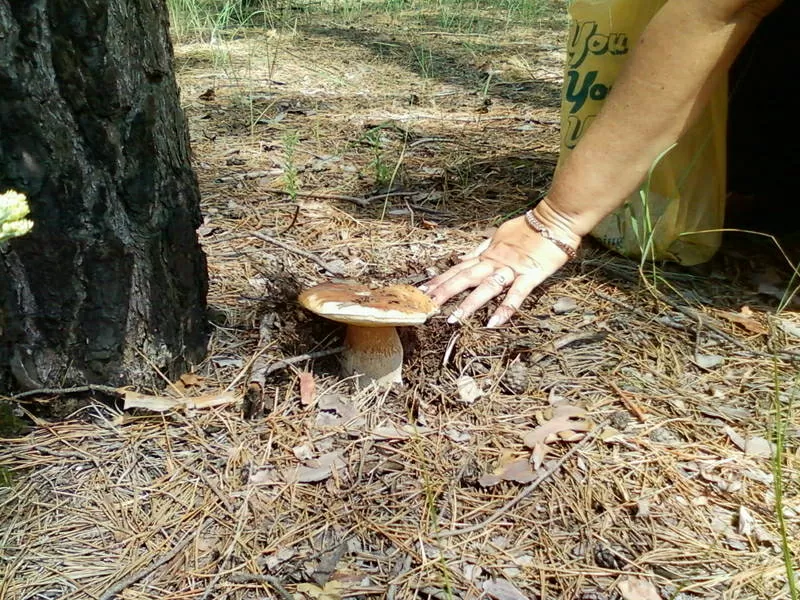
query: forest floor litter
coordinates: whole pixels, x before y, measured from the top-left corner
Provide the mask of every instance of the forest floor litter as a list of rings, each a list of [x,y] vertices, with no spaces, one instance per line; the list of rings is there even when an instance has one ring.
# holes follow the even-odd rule
[[[139,390],[126,396],[127,407],[83,400],[63,421],[41,417],[27,435],[2,442],[0,462],[12,479],[0,492],[0,599],[363,599],[742,600],[789,598],[774,486],[775,429],[784,426],[783,515],[795,553],[800,552],[800,424],[797,377],[800,360],[800,318],[794,305],[777,313],[790,271],[766,245],[726,246],[712,263],[696,269],[643,268],[588,242],[573,261],[539,289],[507,327],[485,330],[486,311],[461,326],[446,325],[447,310],[402,335],[407,356],[404,387],[358,389],[336,371],[343,327],[305,312],[295,302],[300,290],[325,280],[418,284],[451,265],[493,231],[500,218],[521,211],[545,192],[557,159],[563,33],[557,28],[506,30],[503,35],[451,36],[399,27],[378,15],[368,24],[306,24],[293,32],[250,32],[219,41],[176,44],[176,65],[204,202],[200,239],[208,256],[213,329],[208,360],[163,391]]]

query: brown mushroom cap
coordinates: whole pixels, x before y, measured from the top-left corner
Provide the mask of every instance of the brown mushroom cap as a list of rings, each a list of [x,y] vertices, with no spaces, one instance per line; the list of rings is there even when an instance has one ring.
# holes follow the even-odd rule
[[[328,319],[344,323],[368,327],[419,325],[424,322],[439,309],[428,296],[412,286],[402,284],[374,289],[364,285],[352,283],[323,283],[303,291],[298,298],[300,304],[309,310]]]

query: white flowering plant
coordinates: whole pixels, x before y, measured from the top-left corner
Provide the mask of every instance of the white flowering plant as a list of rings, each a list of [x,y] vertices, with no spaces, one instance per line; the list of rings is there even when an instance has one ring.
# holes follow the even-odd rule
[[[26,196],[13,190],[9,190],[0,195],[0,244],[12,238],[27,234],[32,228],[34,223],[30,220],[25,218],[29,212],[29,208]]]

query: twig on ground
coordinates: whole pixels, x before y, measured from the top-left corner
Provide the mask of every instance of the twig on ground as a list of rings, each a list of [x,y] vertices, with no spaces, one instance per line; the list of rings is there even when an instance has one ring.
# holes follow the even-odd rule
[[[616,393],[625,406],[636,418],[639,422],[644,423],[646,422],[647,418],[645,411],[631,398],[632,394],[621,389],[613,382],[607,379],[605,379],[606,384],[610,386]]]
[[[369,200],[364,198],[353,196],[338,194],[323,193],[296,191],[292,192],[285,190],[273,188],[267,188],[264,192],[283,195],[294,195],[300,197],[346,201],[362,207],[367,207],[369,204]]]
[[[241,584],[254,583],[266,583],[276,590],[283,600],[295,600],[293,595],[285,589],[282,582],[276,577],[268,575],[248,573],[241,573],[237,574],[231,574],[228,578],[228,582]]]
[[[11,396],[12,399],[18,400],[27,397],[38,395],[62,395],[94,391],[113,395],[119,397],[122,395],[118,388],[103,385],[89,384],[82,386],[78,386],[67,388],[44,388],[22,392]]]
[[[295,210],[293,214],[292,219],[290,223],[280,234],[283,235],[289,232],[295,225],[298,219],[300,211],[300,206],[299,204],[295,206]]]
[[[344,271],[332,266],[316,255],[296,247],[292,245],[260,232],[251,232],[250,235],[265,242],[272,244],[290,252],[308,259],[315,263],[328,272],[333,275],[338,276],[342,275]]]
[[[368,207],[372,202],[392,197],[406,197],[418,195],[425,192],[417,191],[398,191],[375,194],[367,198],[347,195],[318,192],[309,192],[295,191],[291,192],[287,190],[270,188],[263,191],[276,194],[322,199],[338,200],[352,203],[362,207]]]
[[[528,485],[515,496],[486,519],[476,524],[459,529],[453,529],[436,533],[431,536],[435,539],[440,539],[472,533],[483,529],[507,513],[515,506],[529,495],[564,465],[569,458],[580,450],[588,446],[591,441],[600,433],[608,421],[603,421],[585,435],[583,439],[577,443],[535,480]]]
[[[264,391],[266,387],[266,371],[269,366],[264,352],[259,352],[253,359],[249,367],[250,375],[244,401],[244,414],[248,420],[263,415],[266,409],[264,402]],[[258,347],[264,349],[269,347],[273,334],[273,330],[278,317],[273,313],[268,313],[262,317],[259,329],[259,340]]]
[[[268,366],[263,374],[268,375],[278,370],[283,369],[293,364],[304,361],[329,356],[340,353],[345,349],[342,345],[331,349],[316,351],[280,360]]]
[[[208,487],[217,497],[220,501],[225,509],[231,514],[233,514],[234,509],[229,500],[222,492],[218,486],[202,471],[178,461],[179,466],[191,474],[194,475],[203,481]]]
[[[216,183],[227,183],[239,181],[258,179],[270,176],[274,176],[280,174],[280,170],[276,169],[270,171],[264,170],[241,173],[237,173],[232,175],[220,177],[215,180]]]
[[[411,148],[431,143],[452,143],[456,141],[452,138],[438,137],[432,137],[428,138],[422,138],[410,143],[408,147]]]
[[[553,354],[572,344],[580,342],[596,342],[604,340],[607,336],[607,332],[589,331],[576,331],[562,336],[546,344],[540,348],[544,351],[531,354],[528,360],[529,364],[534,364],[542,360],[549,354]]]
[[[105,592],[98,600],[110,600],[122,592],[130,586],[147,576],[157,569],[170,561],[178,555],[189,543],[198,530],[191,530],[184,535],[171,550],[146,567],[133,573],[110,587]]]

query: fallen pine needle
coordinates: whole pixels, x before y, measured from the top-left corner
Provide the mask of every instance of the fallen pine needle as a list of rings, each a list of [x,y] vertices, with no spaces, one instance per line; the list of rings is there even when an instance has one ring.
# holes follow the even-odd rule
[[[529,495],[564,465],[569,458],[580,450],[588,446],[590,442],[594,439],[608,422],[604,421],[596,426],[593,430],[587,433],[581,441],[576,444],[551,466],[539,477],[522,490],[515,496],[486,519],[476,524],[462,528],[443,531],[432,535],[433,539],[440,539],[472,533],[481,530],[507,513],[515,506]]]

